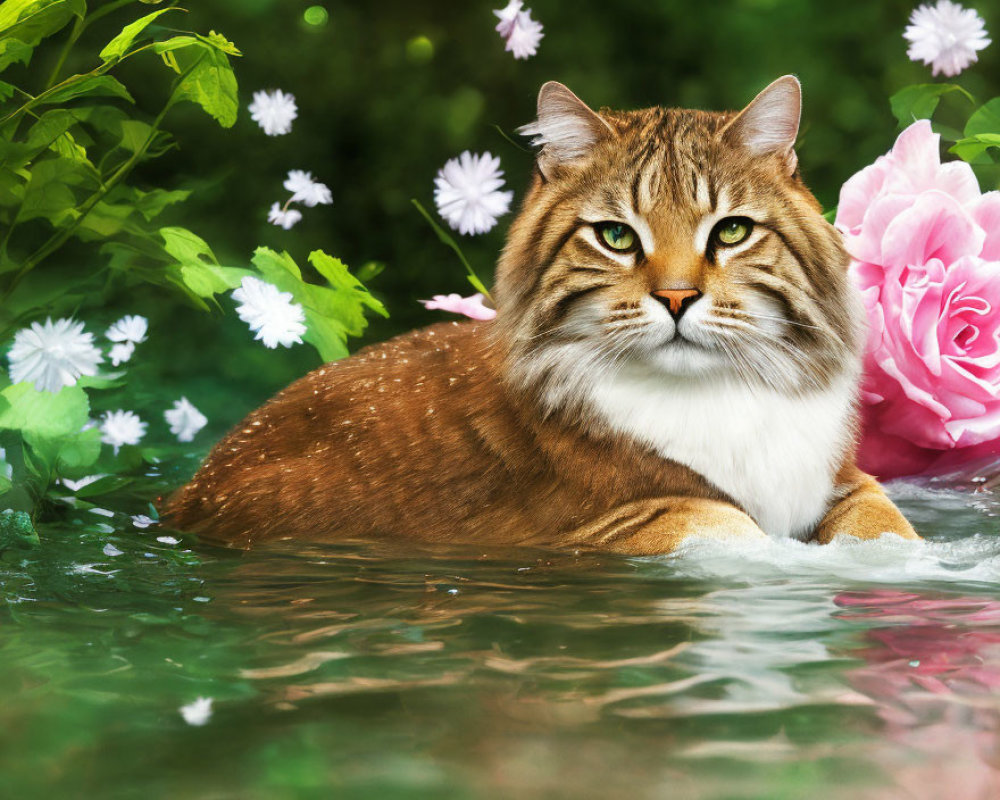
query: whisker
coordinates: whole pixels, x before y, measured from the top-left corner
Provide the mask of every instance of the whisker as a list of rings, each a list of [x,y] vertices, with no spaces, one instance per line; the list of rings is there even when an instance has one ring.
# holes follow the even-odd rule
[[[786,318],[766,315],[757,314],[740,309],[733,309],[732,313],[737,316],[741,315],[746,317],[764,320],[779,321],[792,326],[810,329],[823,330],[821,326],[812,325],[804,323],[800,323]]]

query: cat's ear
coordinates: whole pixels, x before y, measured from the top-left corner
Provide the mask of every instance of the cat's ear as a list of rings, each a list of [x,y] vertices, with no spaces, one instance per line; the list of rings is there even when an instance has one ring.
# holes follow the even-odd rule
[[[615,134],[609,124],[598,114],[591,109],[569,89],[561,83],[550,81],[541,86],[537,102],[537,120],[518,129],[519,134],[532,136],[532,145],[541,148],[537,157],[539,169],[546,178],[551,178],[554,169],[586,156],[600,140]]]
[[[794,146],[798,133],[801,111],[801,85],[795,76],[787,75],[776,80],[759,93],[750,104],[739,113],[722,131],[722,135],[734,143],[748,149],[755,155],[776,155],[784,159],[788,174],[795,172],[797,161]]]

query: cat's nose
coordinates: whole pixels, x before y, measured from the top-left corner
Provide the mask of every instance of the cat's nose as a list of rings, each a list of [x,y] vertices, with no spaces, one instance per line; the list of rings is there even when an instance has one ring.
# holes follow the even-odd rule
[[[666,289],[653,291],[652,296],[657,300],[665,305],[675,321],[679,321],[684,312],[698,299],[702,296],[702,292],[694,288],[684,288],[682,289]]]

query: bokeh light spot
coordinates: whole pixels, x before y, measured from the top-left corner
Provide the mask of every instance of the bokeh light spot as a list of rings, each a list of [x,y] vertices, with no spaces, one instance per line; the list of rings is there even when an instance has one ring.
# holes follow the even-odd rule
[[[303,15],[303,19],[308,25],[318,27],[325,25],[328,21],[329,15],[327,11],[324,7],[316,5],[306,9]]]
[[[420,35],[410,39],[406,44],[406,55],[409,60],[416,63],[425,63],[431,60],[434,55],[434,46],[432,41],[426,36]]]

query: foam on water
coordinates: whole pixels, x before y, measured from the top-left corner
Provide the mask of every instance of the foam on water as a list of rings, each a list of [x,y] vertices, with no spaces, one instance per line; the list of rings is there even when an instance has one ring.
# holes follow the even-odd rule
[[[732,579],[751,582],[786,580],[790,577],[864,583],[892,584],[922,582],[941,582],[949,584],[1000,584],[1000,536],[993,504],[971,493],[898,483],[891,486],[891,493],[917,527],[934,530],[930,523],[950,518],[949,532],[926,541],[914,542],[889,534],[875,541],[863,541],[846,538],[824,546],[783,539],[734,541],[690,540],[669,561],[672,571],[682,577]]]

